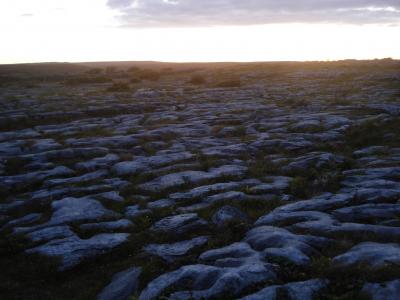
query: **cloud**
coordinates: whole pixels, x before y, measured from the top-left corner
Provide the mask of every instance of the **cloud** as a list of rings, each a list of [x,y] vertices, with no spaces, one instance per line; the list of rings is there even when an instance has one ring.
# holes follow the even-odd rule
[[[251,25],[260,24],[304,22],[309,23],[317,22],[328,23],[353,23],[360,24],[383,23],[400,23],[400,0],[394,0],[108,0],[108,6],[118,11],[121,22],[126,26],[139,27],[189,27],[223,25]]]

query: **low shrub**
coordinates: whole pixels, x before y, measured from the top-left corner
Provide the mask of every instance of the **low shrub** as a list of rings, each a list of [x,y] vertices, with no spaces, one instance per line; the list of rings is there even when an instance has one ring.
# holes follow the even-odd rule
[[[114,82],[113,85],[108,88],[107,91],[112,92],[125,92],[130,90],[130,86],[126,83],[118,82]]]
[[[223,88],[236,87],[241,87],[241,80],[239,79],[228,79],[230,80],[225,80],[217,83],[216,86],[217,87]]]
[[[139,78],[143,80],[154,81],[158,81],[160,79],[161,75],[159,72],[152,70],[142,70],[139,74]]]
[[[193,75],[189,81],[188,82],[189,84],[196,85],[201,85],[206,83],[206,80],[203,76],[199,75]]]
[[[79,76],[77,77],[73,77],[65,80],[64,83],[64,84],[73,86],[74,85],[92,84],[105,83],[109,82],[112,80],[111,79],[105,76]]]

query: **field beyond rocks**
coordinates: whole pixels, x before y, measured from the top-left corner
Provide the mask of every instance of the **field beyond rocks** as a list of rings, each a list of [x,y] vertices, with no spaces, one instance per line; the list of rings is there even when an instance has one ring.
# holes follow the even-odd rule
[[[349,299],[397,300],[400,292],[400,61],[387,59],[371,61],[349,61],[316,63],[188,64],[134,63],[0,65],[0,299],[55,300],[127,300],[180,299],[305,300]]]

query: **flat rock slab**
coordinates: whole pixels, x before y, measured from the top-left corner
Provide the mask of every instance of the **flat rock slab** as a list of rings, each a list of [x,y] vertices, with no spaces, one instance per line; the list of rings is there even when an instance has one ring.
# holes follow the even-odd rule
[[[246,235],[244,241],[248,243],[254,249],[258,251],[263,251],[264,255],[268,257],[278,257],[283,258],[297,265],[305,265],[309,264],[311,260],[310,257],[319,254],[317,249],[328,243],[328,240],[324,238],[307,235],[302,235],[294,234],[285,229],[276,227],[264,226],[257,227],[249,231]]]
[[[130,206],[126,207],[125,212],[125,217],[128,218],[135,218],[143,215],[150,214],[151,214],[151,210],[149,209],[143,208],[143,209],[138,205],[132,205],[134,206]]]
[[[400,291],[400,281],[399,279],[391,281],[382,283],[366,283],[363,287],[362,292],[370,296],[371,300],[397,300],[399,299]]]
[[[282,192],[288,188],[290,183],[292,179],[291,177],[279,176],[270,176],[265,178],[265,180],[270,181],[269,183],[263,183],[265,184],[256,185],[248,190],[252,193],[278,193]]]
[[[20,175],[10,176],[5,176],[1,178],[0,183],[6,189],[16,187],[21,184],[21,185],[32,184],[45,180],[52,177],[57,177],[70,176],[74,174],[74,171],[64,166],[58,166],[50,170],[37,171],[24,174]]]
[[[37,242],[45,242],[56,239],[60,239],[70,237],[75,235],[75,233],[71,230],[69,226],[63,225],[65,226],[57,226],[40,229],[39,230],[28,233],[27,235],[32,241]]]
[[[266,264],[254,263],[235,268],[224,268],[206,265],[191,265],[182,267],[175,271],[162,275],[151,282],[147,286],[142,292],[139,298],[141,300],[151,300],[156,299],[167,289],[173,286],[182,289],[172,294],[169,299],[180,300],[185,300],[194,299],[196,300],[213,298],[227,294],[232,295],[236,295],[249,286],[268,280],[276,280],[276,275],[271,265]],[[191,282],[191,290],[183,290],[186,282]]]
[[[118,273],[114,275],[112,279],[110,284],[105,287],[104,288],[97,297],[97,300],[127,300],[138,292],[139,279],[142,269],[137,267],[133,267]]]
[[[204,182],[208,180],[212,180],[225,177],[239,177],[244,176],[247,170],[247,167],[234,165],[227,165],[216,168],[211,168],[208,172],[200,171],[184,171],[170,174],[162,176],[151,181],[138,186],[143,190],[149,192],[159,192],[173,188],[181,187],[186,184],[198,184]]]
[[[89,198],[66,198],[61,200],[52,202],[52,207],[54,211],[52,216],[49,222],[52,225],[76,222],[98,221],[116,218],[118,214],[112,211],[105,208],[99,201]]]
[[[224,225],[228,222],[234,221],[239,222],[247,222],[248,218],[245,213],[244,213],[240,210],[234,207],[227,205],[221,208],[213,215],[211,221],[215,224],[219,226],[223,226]]]
[[[114,191],[108,191],[110,192],[106,192],[96,195],[96,199],[97,198],[104,201],[113,202],[123,202],[124,200],[124,198],[118,193],[120,192]]]
[[[59,270],[62,271],[69,269],[79,264],[85,260],[98,256],[110,251],[127,240],[130,234],[122,233],[117,233],[115,234],[100,234],[88,239],[81,239],[75,235],[63,239],[53,240],[43,245],[30,249],[25,251],[30,254],[35,253],[48,256],[61,257],[62,261]]]
[[[139,173],[139,172],[148,171],[154,168],[161,167],[169,164],[176,163],[181,161],[188,160],[194,156],[189,152],[181,152],[179,153],[168,154],[162,155],[158,155],[147,157],[137,157],[134,161],[122,162],[116,164],[112,169],[113,172],[118,175],[121,176],[131,175]]]
[[[4,226],[0,228],[0,230],[4,230],[8,228],[30,224],[39,221],[42,216],[42,214],[38,213],[32,213],[13,220],[11,220],[4,225]]]
[[[400,216],[400,204],[363,204],[365,205],[347,207],[335,210],[332,213],[336,218],[343,222],[350,222],[370,220],[386,220],[395,219]]]
[[[307,200],[300,201],[282,206],[277,208],[272,212],[281,212],[286,211],[284,212],[303,211],[325,211],[340,208],[350,204],[352,200],[353,202],[354,196],[352,193],[340,193],[336,194],[328,193],[324,193],[324,194],[317,196]]]
[[[69,185],[78,184],[83,182],[87,182],[96,180],[101,181],[101,179],[107,176],[108,172],[105,170],[99,170],[93,172],[84,174],[80,176],[67,178],[63,179],[51,179],[46,181],[44,185],[44,186],[48,188],[59,185]]]
[[[184,214],[173,216],[167,217],[155,223],[151,228],[153,231],[160,232],[167,232],[171,233],[180,234],[190,231],[198,230],[207,226],[207,222],[199,217],[196,213],[191,213],[189,214]]]
[[[304,172],[310,169],[310,168],[314,168],[318,169],[328,167],[334,167],[343,163],[344,163],[344,157],[330,153],[326,153],[314,152],[302,157],[299,157],[282,169],[286,172]]]
[[[106,168],[110,167],[111,164],[115,163],[119,160],[119,156],[114,154],[109,154],[107,155],[99,158],[95,158],[91,160],[85,162],[77,163],[75,166],[76,169],[81,170],[94,171],[98,169]]]
[[[326,280],[317,279],[313,279],[301,282],[294,282],[283,285],[275,285],[267,287],[263,289],[256,293],[247,296],[240,299],[241,300],[279,300],[280,293],[284,293],[288,297],[284,299],[293,300],[313,300],[316,295],[330,283]]]
[[[384,244],[367,242],[356,245],[347,252],[334,258],[333,262],[341,265],[350,266],[358,264],[366,264],[372,267],[381,267],[395,265],[400,265],[400,244]]]
[[[228,201],[232,201],[234,200],[239,201],[243,201],[247,199],[248,197],[245,193],[237,191],[230,191],[226,192],[209,196],[204,199],[204,203],[213,204],[220,202]]]
[[[169,195],[169,198],[179,201],[184,200],[188,200],[207,196],[210,194],[218,193],[227,191],[231,191],[245,186],[249,186],[261,183],[261,181],[255,180],[242,180],[244,181],[233,182],[229,182],[219,183],[197,187],[187,192],[174,193]]]
[[[200,247],[207,243],[209,237],[201,236],[190,240],[183,241],[171,244],[153,244],[147,245],[144,249],[147,253],[162,257],[164,259],[169,262],[171,262],[182,256],[186,255],[187,253],[195,248]]]

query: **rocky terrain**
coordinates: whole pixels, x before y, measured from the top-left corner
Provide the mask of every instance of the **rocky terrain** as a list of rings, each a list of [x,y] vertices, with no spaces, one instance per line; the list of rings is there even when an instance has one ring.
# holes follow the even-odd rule
[[[144,73],[138,68],[118,71],[109,69],[105,81],[96,75],[101,70],[92,70],[84,76],[6,80],[0,86],[0,280],[0,299],[141,299],[241,299],[245,300],[290,299],[399,299],[400,284],[400,63],[395,61],[377,62],[356,63],[286,64],[245,65],[178,70],[171,68]]]

